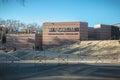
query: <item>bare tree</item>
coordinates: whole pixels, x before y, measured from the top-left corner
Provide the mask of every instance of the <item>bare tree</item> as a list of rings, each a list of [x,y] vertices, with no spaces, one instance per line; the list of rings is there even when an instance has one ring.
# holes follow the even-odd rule
[[[25,0],[0,0],[0,3],[4,3],[2,4],[8,3],[14,1],[15,1],[22,5],[23,6],[25,6]]]

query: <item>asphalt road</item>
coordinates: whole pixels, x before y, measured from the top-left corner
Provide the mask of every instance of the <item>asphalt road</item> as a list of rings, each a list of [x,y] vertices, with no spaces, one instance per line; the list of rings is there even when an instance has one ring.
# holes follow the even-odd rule
[[[5,73],[0,76],[0,80],[120,80],[120,64],[104,64],[100,63],[102,64],[59,64],[61,65],[51,64],[41,65],[33,67],[17,67],[17,66],[12,69],[10,68],[12,67],[9,67],[9,71]],[[5,70],[7,70],[6,68]]]

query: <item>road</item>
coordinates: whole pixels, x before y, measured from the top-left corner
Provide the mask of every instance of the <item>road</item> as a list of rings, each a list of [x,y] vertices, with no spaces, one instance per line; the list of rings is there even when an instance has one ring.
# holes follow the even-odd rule
[[[120,64],[104,64],[100,63],[102,64],[67,64],[53,65],[47,64],[49,65],[44,65],[33,67],[28,68],[30,67],[25,68],[27,67],[17,69],[16,67],[16,70],[18,71],[14,72],[14,71],[10,72],[10,74],[6,76],[3,76],[5,77],[0,79],[1,80],[120,80]],[[15,70],[15,68],[13,69]]]

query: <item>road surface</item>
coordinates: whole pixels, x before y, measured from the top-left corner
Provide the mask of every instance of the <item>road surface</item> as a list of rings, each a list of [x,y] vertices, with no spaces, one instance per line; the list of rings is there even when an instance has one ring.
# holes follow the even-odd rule
[[[19,67],[12,69],[10,70],[12,71],[7,72],[5,76],[5,74],[1,76],[0,75],[0,80],[120,80],[120,64],[104,64],[100,63],[102,64],[59,64],[61,65],[51,64],[41,65],[33,67]]]

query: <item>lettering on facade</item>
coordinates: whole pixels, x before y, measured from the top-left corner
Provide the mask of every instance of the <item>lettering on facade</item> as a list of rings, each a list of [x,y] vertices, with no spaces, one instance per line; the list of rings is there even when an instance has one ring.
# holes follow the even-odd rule
[[[48,33],[48,35],[78,35],[78,33]]]
[[[79,32],[81,30],[78,28],[49,28],[49,32]]]
[[[64,33],[48,33],[48,35],[64,35]]]

